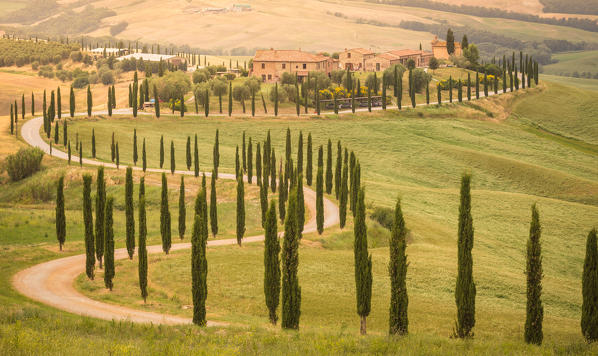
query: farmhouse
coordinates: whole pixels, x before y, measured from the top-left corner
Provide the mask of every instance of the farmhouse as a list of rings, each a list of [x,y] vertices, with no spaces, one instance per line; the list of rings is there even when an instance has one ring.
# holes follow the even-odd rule
[[[447,50],[447,45],[446,41],[437,40],[439,39],[436,35],[434,39],[431,43],[432,47],[433,56],[438,59],[449,59],[450,57]],[[454,55],[459,56],[462,54],[461,43],[454,41],[455,49]]]
[[[117,58],[117,60],[121,61],[127,59],[134,59],[138,60],[142,59],[143,61],[156,62],[162,61],[170,63],[174,65],[179,65],[183,63],[184,59],[180,57],[173,55],[156,54],[144,53],[133,53],[128,55]]]
[[[406,66],[409,60],[413,60],[416,67],[423,67],[428,65],[430,60],[433,56],[432,52],[426,52],[428,51],[404,49],[406,50],[395,50],[373,56],[375,57],[368,58],[365,62],[365,71],[382,71],[397,63]]]
[[[103,57],[104,55],[108,56],[115,55],[113,56],[119,57],[128,54],[128,49],[124,48],[99,48],[101,47],[90,50],[89,52],[93,59],[96,60],[99,58]]]
[[[275,82],[279,80],[284,72],[296,74],[300,81],[307,76],[309,72],[316,71],[324,72],[329,75],[331,71],[338,67],[338,62],[329,57],[318,54],[314,54],[297,50],[277,50],[272,49],[268,50],[257,50],[253,60],[252,75],[261,79],[265,82]]]
[[[369,49],[359,48],[354,48],[352,49],[346,49],[341,53],[339,55],[339,64],[342,69],[347,69],[355,71],[364,70],[366,66],[366,60],[373,58],[376,53]]]

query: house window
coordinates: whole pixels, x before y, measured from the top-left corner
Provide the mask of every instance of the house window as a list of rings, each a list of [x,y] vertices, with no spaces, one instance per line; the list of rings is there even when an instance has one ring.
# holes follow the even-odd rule
[[[306,65],[307,64],[303,63],[302,68],[305,69],[306,69]]]
[[[282,69],[286,69],[286,65],[284,62],[282,65]]]
[[[351,54],[349,51],[347,54],[347,58],[350,59],[351,58]]]
[[[380,71],[380,63],[376,63],[376,71]]]
[[[266,75],[264,74],[262,74],[262,80],[265,81],[266,79]]]
[[[262,69],[265,69],[265,63],[262,63],[261,66]]]
[[[272,79],[272,75],[270,74],[268,74],[268,80],[271,80]]]

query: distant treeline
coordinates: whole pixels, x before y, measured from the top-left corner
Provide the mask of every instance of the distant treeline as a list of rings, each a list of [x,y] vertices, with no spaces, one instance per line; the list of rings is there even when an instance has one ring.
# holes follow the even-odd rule
[[[544,7],[542,12],[549,13],[556,13],[579,14],[598,15],[598,0],[539,0]]]
[[[455,5],[428,0],[366,0],[367,2],[388,4],[402,6],[417,7],[446,12],[456,13],[491,18],[500,18],[530,22],[571,27],[593,32],[598,32],[598,23],[592,19],[570,18],[562,18],[558,19],[552,17],[546,18],[535,15],[502,10],[497,8],[492,8],[479,6],[463,5]],[[593,12],[598,12],[598,7],[596,7],[596,0],[575,0],[574,3],[580,2],[584,7],[593,8]],[[569,6],[570,0],[562,1],[562,7]],[[550,0],[550,2],[557,2],[560,0]],[[589,4],[594,2],[594,6]]]

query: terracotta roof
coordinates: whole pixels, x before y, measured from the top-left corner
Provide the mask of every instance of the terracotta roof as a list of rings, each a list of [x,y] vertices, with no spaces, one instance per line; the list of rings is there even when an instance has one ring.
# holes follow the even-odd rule
[[[382,53],[375,56],[374,59],[377,58],[382,58],[387,59],[392,61],[393,60],[399,59],[399,57],[395,55],[390,52],[386,52],[388,53]]]
[[[317,55],[302,51],[298,50],[257,50],[253,60],[255,61],[268,62],[321,62],[326,61],[328,57]]]
[[[353,48],[345,51],[348,52],[355,52],[366,55],[369,54],[374,54],[376,53],[371,50],[363,48]]]
[[[404,49],[402,50],[396,50],[388,52],[389,53],[395,56],[399,57],[417,55],[421,55],[422,53],[422,51],[418,50]]]

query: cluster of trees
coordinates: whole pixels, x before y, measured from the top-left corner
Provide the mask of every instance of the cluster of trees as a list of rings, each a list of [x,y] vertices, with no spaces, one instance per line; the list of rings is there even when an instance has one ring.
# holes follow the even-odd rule
[[[56,64],[60,63],[64,60],[68,59],[71,52],[79,49],[77,44],[65,44],[58,42],[52,42],[29,40],[21,40],[2,38],[0,41],[0,67],[5,66],[10,66],[14,65],[21,66],[36,62],[45,65],[52,63]]]
[[[566,1],[554,0],[540,0],[540,2],[543,6],[543,12],[548,13],[562,13],[579,14],[598,15],[598,8],[596,8],[595,4],[590,1],[584,0],[570,0]]]

